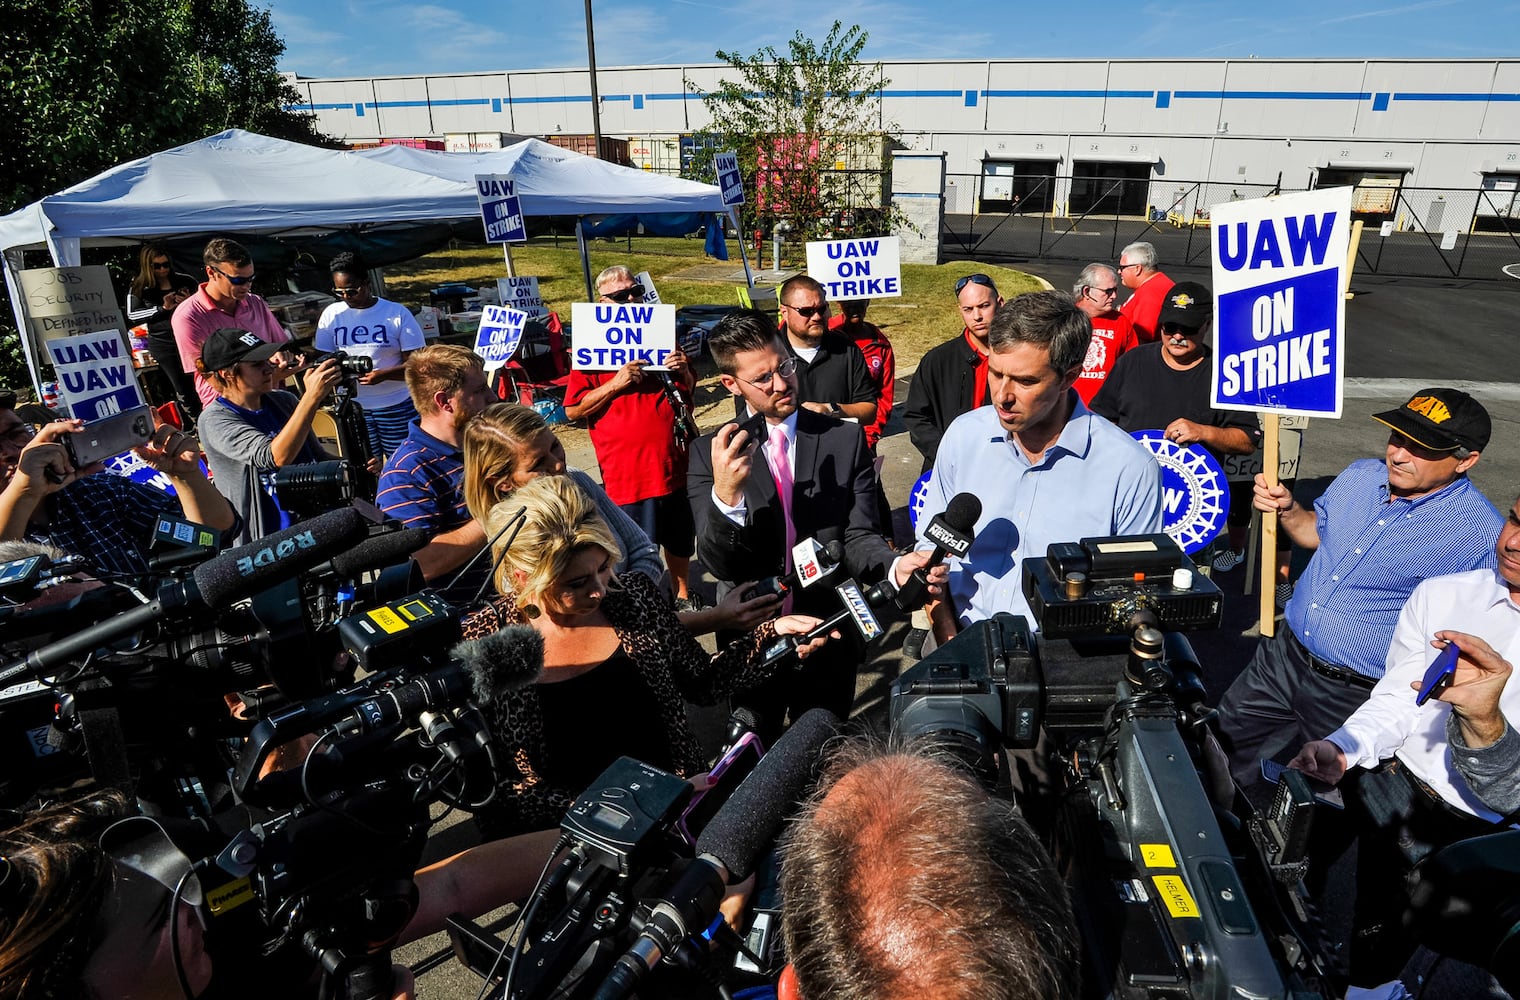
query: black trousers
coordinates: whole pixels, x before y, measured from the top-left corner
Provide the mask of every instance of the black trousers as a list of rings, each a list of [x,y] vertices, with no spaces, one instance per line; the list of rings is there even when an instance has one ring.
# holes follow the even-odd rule
[[[1261,641],[1252,660],[1226,691],[1218,706],[1220,742],[1229,755],[1232,776],[1243,789],[1261,781],[1260,760],[1276,756],[1287,747],[1294,752],[1305,742],[1322,739],[1341,726],[1350,715],[1368,699],[1369,688],[1322,676],[1313,670],[1308,652],[1285,625],[1274,637]]]

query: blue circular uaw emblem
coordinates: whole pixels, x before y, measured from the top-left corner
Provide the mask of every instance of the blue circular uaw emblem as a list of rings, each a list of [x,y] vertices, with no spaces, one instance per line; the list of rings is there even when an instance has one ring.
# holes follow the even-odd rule
[[[1225,526],[1229,507],[1229,494],[1224,470],[1216,458],[1199,444],[1180,445],[1167,439],[1163,430],[1132,431],[1132,436],[1152,453],[1160,466],[1163,503],[1164,531],[1188,554],[1194,554],[1209,544]]]
[[[920,476],[911,489],[908,504],[908,512],[910,519],[910,523],[916,534],[920,514],[926,502],[929,483],[933,472],[932,468]]]

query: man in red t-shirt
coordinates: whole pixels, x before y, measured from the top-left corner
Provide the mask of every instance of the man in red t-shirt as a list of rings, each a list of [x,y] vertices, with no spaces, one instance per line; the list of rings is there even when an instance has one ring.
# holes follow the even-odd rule
[[[587,420],[607,495],[628,513],[662,549],[672,580],[678,611],[700,610],[691,598],[688,579],[690,560],[695,550],[695,525],[686,495],[687,446],[696,428],[689,408],[696,382],[686,357],[679,349],[667,357],[668,372],[645,370],[644,361],[634,361],[612,372],[572,372],[566,389],[565,410],[570,420]],[[596,285],[601,303],[642,302],[643,289],[628,268],[617,264],[598,275]]]
[[[870,381],[877,391],[875,415],[869,423],[863,422],[862,426],[868,446],[874,453],[894,404],[895,358],[891,343],[877,326],[865,320],[869,300],[860,299],[840,302],[841,313],[829,319],[827,328],[851,339],[865,358]]]
[[[1147,242],[1137,242],[1124,247],[1117,269],[1121,282],[1133,292],[1121,308],[1121,312],[1128,318],[1140,343],[1154,342],[1158,336],[1156,324],[1164,298],[1175,282],[1157,269],[1157,256],[1154,246]]]
[[[1090,263],[1080,274],[1072,289],[1077,307],[1090,318],[1093,328],[1093,337],[1075,386],[1084,403],[1089,405],[1121,354],[1139,344],[1130,320],[1117,309],[1117,296],[1120,283],[1116,269],[1103,263]]]

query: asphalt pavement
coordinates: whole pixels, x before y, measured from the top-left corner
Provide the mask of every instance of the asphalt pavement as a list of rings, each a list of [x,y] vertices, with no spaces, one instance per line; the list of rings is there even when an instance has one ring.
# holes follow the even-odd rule
[[[1382,456],[1388,433],[1370,414],[1402,404],[1416,390],[1433,384],[1462,387],[1485,404],[1493,420],[1493,437],[1470,478],[1499,509],[1506,510],[1520,492],[1520,370],[1509,338],[1515,335],[1520,314],[1520,281],[1469,281],[1353,276],[1354,298],[1347,303],[1346,390],[1341,419],[1313,419],[1304,434],[1297,496],[1308,504],[1351,460]],[[1213,577],[1226,595],[1224,623],[1220,629],[1191,636],[1213,702],[1249,659],[1259,638],[1256,598],[1244,596],[1245,569]],[[905,501],[922,463],[901,425],[900,413],[912,372],[900,372],[893,418],[880,445],[886,492],[896,509],[899,537],[906,540]],[[860,669],[856,714],[861,725],[882,726],[889,687],[906,663],[900,653],[906,623],[895,622]],[[481,981],[451,961],[418,978],[419,998],[471,997]],[[473,842],[473,824],[456,820],[430,840],[429,858],[443,857]],[[1056,288],[1068,288],[1082,264],[1068,261],[1029,261],[1016,266],[1049,280]],[[722,710],[693,708],[701,737],[715,747],[725,718]],[[398,951],[398,960],[412,963],[443,945],[441,937]],[[1207,268],[1168,267],[1163,259],[1162,269],[1176,280],[1210,281]],[[595,456],[588,445],[570,452],[570,463],[595,472]],[[945,305],[946,338],[958,334],[960,324],[948,289]],[[711,599],[711,580],[700,585]]]

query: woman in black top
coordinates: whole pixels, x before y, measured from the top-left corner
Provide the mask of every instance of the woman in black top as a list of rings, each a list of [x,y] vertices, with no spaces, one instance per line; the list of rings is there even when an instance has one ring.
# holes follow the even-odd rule
[[[130,322],[146,322],[148,350],[171,386],[182,407],[193,417],[199,417],[201,406],[192,375],[183,371],[180,354],[172,332],[171,319],[174,309],[198,290],[198,282],[194,277],[173,271],[168,251],[161,243],[148,243],[141,248],[138,272],[128,290],[127,315]]]

